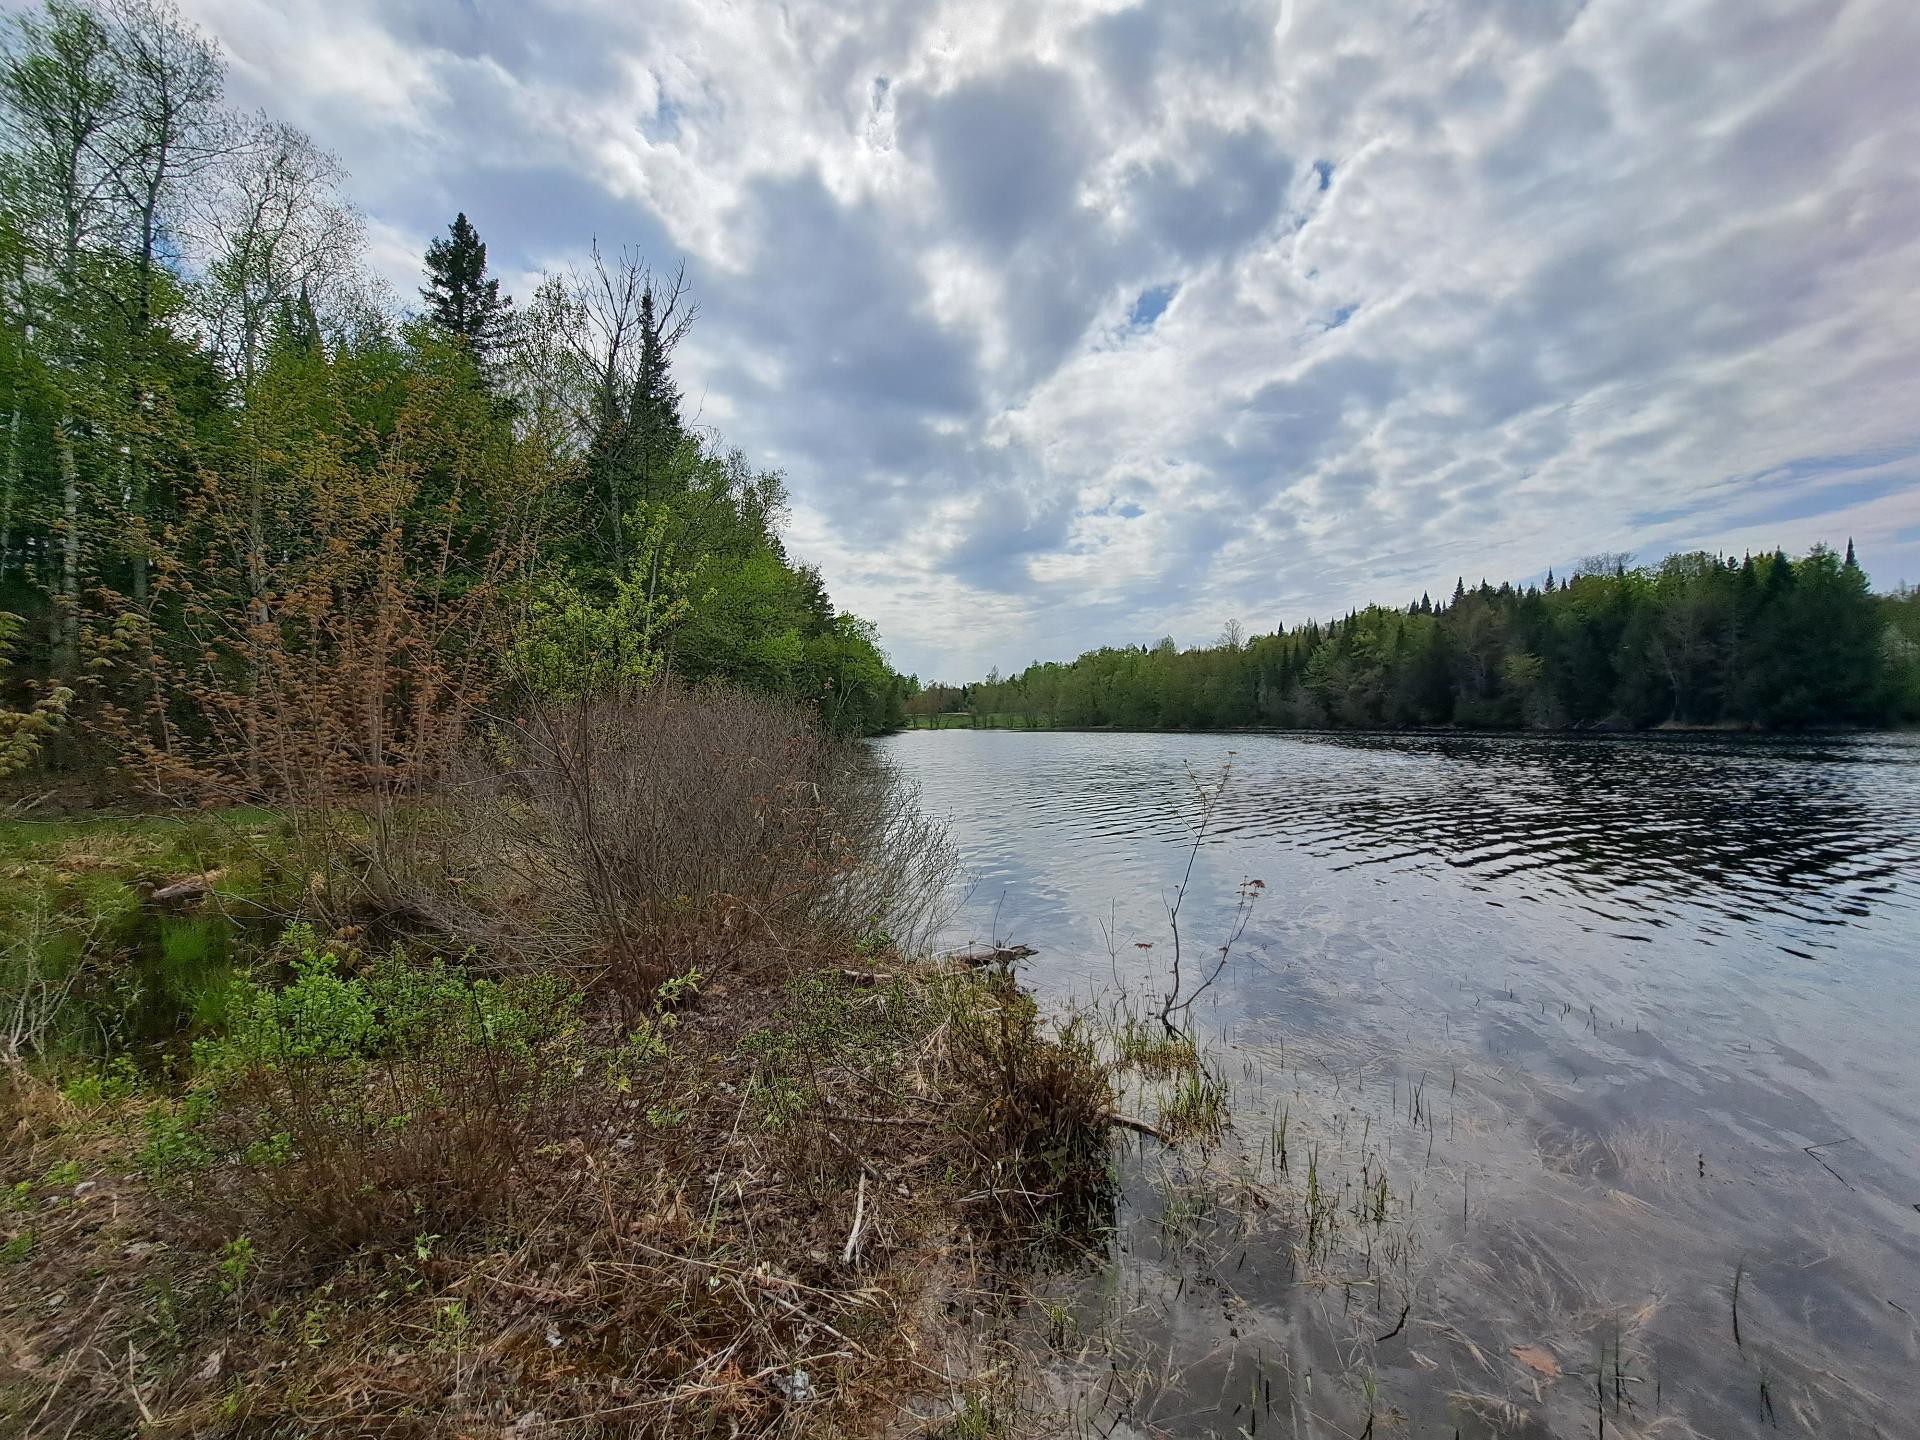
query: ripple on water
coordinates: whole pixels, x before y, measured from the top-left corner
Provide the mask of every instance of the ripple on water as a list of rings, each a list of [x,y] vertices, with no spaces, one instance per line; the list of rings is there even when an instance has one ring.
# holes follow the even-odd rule
[[[1407,1268],[1428,1329],[1417,1350],[1366,1347],[1397,1404],[1449,1435],[1468,1391],[1554,1417],[1554,1402],[1475,1359],[1543,1338],[1590,1359],[1602,1315],[1662,1374],[1668,1402],[1703,1434],[1757,1433],[1756,1374],[1828,1433],[1901,1433],[1920,1328],[1895,1323],[1920,1309],[1920,1101],[1912,1081],[1913,1036],[1920,1027],[1920,743],[1910,736],[1827,739],[1102,735],[938,732],[882,741],[952,826],[976,885],[957,922],[957,939],[989,929],[1039,947],[1027,978],[1056,999],[1151,983],[1166,954],[1166,902],[1186,863],[1195,786],[1234,764],[1180,916],[1183,935],[1202,947],[1229,928],[1237,883],[1250,875],[1268,884],[1232,969],[1200,1015],[1231,1063],[1236,1115],[1291,1114],[1333,1156],[1384,1166],[1416,1195],[1454,1194],[1418,1231],[1427,1269]],[[1291,1268],[1270,1257],[1236,1266],[1233,1335],[1191,1313],[1173,1322],[1200,1355],[1234,1354],[1254,1337],[1331,1365],[1345,1342],[1315,1351],[1355,1300],[1336,1295],[1318,1331]],[[1447,1076],[1443,1128],[1409,1131],[1406,1096]],[[1730,1276],[1744,1262],[1749,1334],[1738,1348],[1724,1334]],[[1570,1412],[1538,1434],[1591,1434]]]

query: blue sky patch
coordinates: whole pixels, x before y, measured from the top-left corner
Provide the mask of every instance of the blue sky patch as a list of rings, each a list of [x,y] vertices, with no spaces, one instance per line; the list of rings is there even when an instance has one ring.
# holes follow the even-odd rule
[[[1150,328],[1166,310],[1177,290],[1177,285],[1169,283],[1145,289],[1137,297],[1129,314],[1129,324],[1136,328]]]

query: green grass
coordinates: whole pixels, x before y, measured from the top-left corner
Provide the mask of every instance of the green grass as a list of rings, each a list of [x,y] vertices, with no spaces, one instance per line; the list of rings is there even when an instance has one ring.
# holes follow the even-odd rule
[[[965,712],[947,712],[934,716],[910,716],[906,728],[913,729],[1000,729],[1023,730],[1052,728],[1046,719],[1032,719],[1015,712],[994,712],[978,715]]]
[[[1226,1124],[1228,1089],[1226,1082],[1196,1062],[1181,1072],[1161,1100],[1159,1121],[1163,1129],[1176,1136],[1194,1136],[1210,1139],[1218,1135]]]
[[[288,835],[266,811],[232,810],[194,815],[60,816],[0,821],[0,1005],[34,994],[48,1014],[33,1047],[50,1062],[83,1062],[168,1040],[217,1022],[237,967],[278,928],[270,920],[300,881],[298,867],[287,865]],[[152,888],[218,870],[212,896],[189,910],[166,912],[146,903]]]
[[[1195,1040],[1190,1033],[1169,1031],[1159,1020],[1127,1013],[1114,1033],[1114,1043],[1120,1062],[1149,1075],[1167,1076],[1196,1070],[1199,1058]]]

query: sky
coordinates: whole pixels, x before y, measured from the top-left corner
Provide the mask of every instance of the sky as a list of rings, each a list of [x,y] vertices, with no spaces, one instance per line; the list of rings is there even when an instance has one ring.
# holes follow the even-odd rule
[[[1486,578],[1528,580],[1599,551],[1755,550],[1854,541],[1877,586],[1920,580],[1920,14],[1912,0],[1006,0],[183,0],[228,55],[230,99],[302,126],[348,165],[376,268],[410,299],[426,242],[464,209],[516,296],[598,243],[687,269],[701,313],[677,365],[691,415],[787,478],[794,503],[789,549],[821,567],[837,603],[873,619],[900,669],[954,681],[1115,643],[1207,643],[1233,618],[1251,633]]]

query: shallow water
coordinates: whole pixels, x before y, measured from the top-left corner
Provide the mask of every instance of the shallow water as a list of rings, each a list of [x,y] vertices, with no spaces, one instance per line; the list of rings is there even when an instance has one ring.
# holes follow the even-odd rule
[[[1062,1389],[1089,1433],[1360,1435],[1589,1435],[1920,1434],[1920,739],[1569,738],[1112,735],[949,731],[909,733],[881,742],[952,825],[972,882],[950,938],[1015,940],[1037,948],[1022,977],[1055,1003],[1143,1005],[1164,987],[1172,946],[1166,910],[1191,849],[1198,786],[1232,766],[1179,913],[1188,977],[1232,931],[1242,881],[1264,881],[1242,937],[1193,1015],[1232,1091],[1233,1130],[1209,1164],[1267,1205],[1197,1206],[1192,1176],[1147,1145],[1132,1163],[1112,1265],[1074,1290],[1076,1342],[1061,1344]],[[1309,1157],[1335,1239],[1310,1239],[1301,1198]]]

